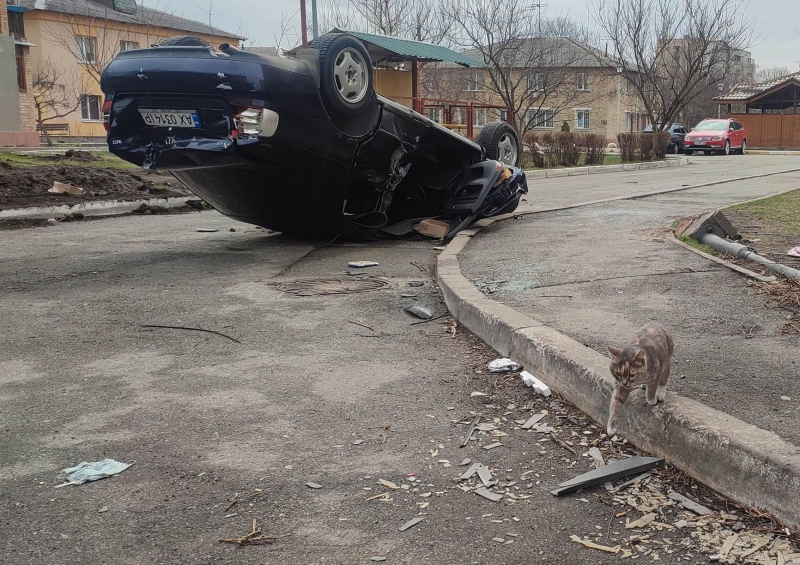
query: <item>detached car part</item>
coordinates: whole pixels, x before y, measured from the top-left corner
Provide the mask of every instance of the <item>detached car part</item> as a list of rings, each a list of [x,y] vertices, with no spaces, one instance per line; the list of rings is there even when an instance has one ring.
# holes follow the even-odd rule
[[[484,126],[476,143],[374,92],[372,64],[365,46],[353,36],[338,33],[325,35],[290,59],[253,53],[223,43],[216,51],[200,38],[185,36],[165,40],[158,47],[121,52],[103,72],[101,85],[106,97],[103,108],[111,153],[149,170],[166,170],[221,213],[236,219],[286,233],[341,233],[364,238],[406,234],[423,218],[446,220],[452,227],[446,238],[481,218],[512,212],[528,189],[524,174],[519,168],[522,148],[514,128],[501,121]]]

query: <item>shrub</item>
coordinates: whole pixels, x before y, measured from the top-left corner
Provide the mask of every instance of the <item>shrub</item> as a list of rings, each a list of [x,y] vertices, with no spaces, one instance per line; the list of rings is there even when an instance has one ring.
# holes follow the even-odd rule
[[[622,163],[627,163],[636,159],[639,152],[641,134],[635,133],[620,133],[618,136],[618,141],[621,160]]]
[[[585,161],[585,165],[599,165],[603,163],[605,154],[604,153],[606,142],[605,136],[600,134],[585,134],[583,136],[582,145],[585,149],[586,156]]]
[[[563,121],[560,131],[563,132],[567,133],[571,131],[569,124],[567,121]]]
[[[559,164],[566,167],[577,166],[579,162],[582,151],[581,136],[575,134],[570,132],[560,132],[556,137],[560,152],[560,157]]]
[[[533,166],[537,168],[544,168],[547,166],[542,141],[537,133],[533,132],[527,132],[523,137],[523,151],[524,155]]]

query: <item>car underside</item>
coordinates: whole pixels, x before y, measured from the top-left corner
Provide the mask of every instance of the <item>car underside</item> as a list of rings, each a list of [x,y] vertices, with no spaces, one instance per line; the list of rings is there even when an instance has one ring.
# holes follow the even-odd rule
[[[168,171],[224,215],[275,230],[295,234],[341,233],[366,238],[408,234],[424,218],[442,219],[450,226],[447,238],[480,218],[513,211],[527,188],[524,173],[519,169],[520,145],[513,128],[501,122],[484,127],[477,144],[374,92],[371,64],[362,44],[347,34],[323,36],[313,48],[299,50],[294,59],[258,55],[223,44],[218,51],[189,36],[162,46],[120,53],[104,72],[102,80],[110,152],[149,170]]]

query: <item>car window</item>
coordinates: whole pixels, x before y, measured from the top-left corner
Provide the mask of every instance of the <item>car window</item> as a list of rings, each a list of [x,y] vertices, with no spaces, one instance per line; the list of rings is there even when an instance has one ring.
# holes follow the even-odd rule
[[[735,123],[737,130],[743,130],[744,128],[744,127],[741,123],[737,122],[735,122]]]
[[[720,120],[707,120],[699,123],[694,129],[698,131],[725,131],[727,128],[727,122]]]

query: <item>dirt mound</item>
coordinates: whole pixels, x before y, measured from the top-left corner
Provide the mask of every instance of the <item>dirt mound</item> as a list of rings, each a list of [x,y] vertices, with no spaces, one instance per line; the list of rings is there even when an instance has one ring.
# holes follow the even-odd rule
[[[14,167],[0,166],[0,209],[69,204],[103,200],[130,200],[144,198],[185,196],[193,194],[170,175],[148,174],[138,170],[106,169],[86,167],[74,167],[54,165],[45,165],[34,167]],[[79,196],[47,193],[55,181],[84,188],[84,194]],[[87,159],[82,156],[75,157],[74,154],[87,154],[92,159],[97,159],[93,155],[77,151],[70,157],[58,156],[59,159]]]

